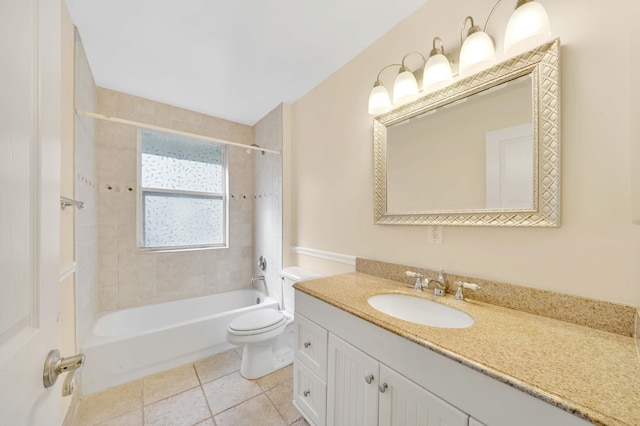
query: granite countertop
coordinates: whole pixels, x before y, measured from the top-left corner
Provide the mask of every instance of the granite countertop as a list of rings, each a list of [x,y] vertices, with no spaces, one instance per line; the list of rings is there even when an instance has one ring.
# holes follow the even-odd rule
[[[640,363],[633,338],[594,329],[469,299],[463,302],[455,300],[452,295],[435,298],[431,291],[415,292],[409,287],[398,282],[361,273],[355,272],[296,284],[295,288],[387,330],[545,401],[597,424],[606,425],[640,425]],[[471,327],[463,329],[447,329],[425,326],[393,318],[374,309],[367,303],[367,297],[383,293],[401,293],[424,298],[457,308],[469,314],[475,321]],[[467,297],[473,297],[470,290],[466,290]]]

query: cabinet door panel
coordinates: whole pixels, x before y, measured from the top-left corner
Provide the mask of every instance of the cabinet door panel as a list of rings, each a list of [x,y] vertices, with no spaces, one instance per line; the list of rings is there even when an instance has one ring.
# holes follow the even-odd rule
[[[378,381],[379,363],[375,360],[349,344],[333,335],[329,334],[327,397],[327,424],[343,426],[370,426],[377,425],[378,411]]]
[[[295,356],[299,359],[315,374],[323,380],[326,378],[327,358],[327,331],[300,314],[295,314]]]
[[[380,394],[380,411],[379,426],[385,426],[391,425],[398,426],[467,426],[469,416],[393,370],[381,364],[380,369],[380,382],[387,385],[385,392]]]
[[[296,358],[294,361],[294,404],[296,407],[312,425],[323,426],[325,422],[326,404],[326,385],[302,363]]]

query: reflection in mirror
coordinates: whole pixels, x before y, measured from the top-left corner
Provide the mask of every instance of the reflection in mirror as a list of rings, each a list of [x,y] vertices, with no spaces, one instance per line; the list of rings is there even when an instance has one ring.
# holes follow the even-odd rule
[[[398,212],[497,209],[532,209],[534,205],[534,158],[531,75],[526,75],[398,123],[387,128],[387,205],[390,212]]]
[[[462,79],[374,118],[374,219],[376,224],[495,226],[560,226],[560,41],[556,39],[471,76]]]

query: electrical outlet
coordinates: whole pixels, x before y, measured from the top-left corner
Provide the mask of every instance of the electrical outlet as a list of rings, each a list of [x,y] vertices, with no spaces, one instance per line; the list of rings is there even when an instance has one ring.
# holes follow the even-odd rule
[[[428,233],[428,243],[431,244],[442,244],[443,240],[443,229],[441,225],[430,225],[427,227]]]

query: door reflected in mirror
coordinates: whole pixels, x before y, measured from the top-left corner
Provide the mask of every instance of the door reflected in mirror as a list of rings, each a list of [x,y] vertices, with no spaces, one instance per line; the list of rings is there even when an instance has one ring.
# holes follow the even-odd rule
[[[532,75],[526,75],[387,127],[387,206],[390,213],[408,213],[429,211],[534,209],[535,158],[534,153]]]

